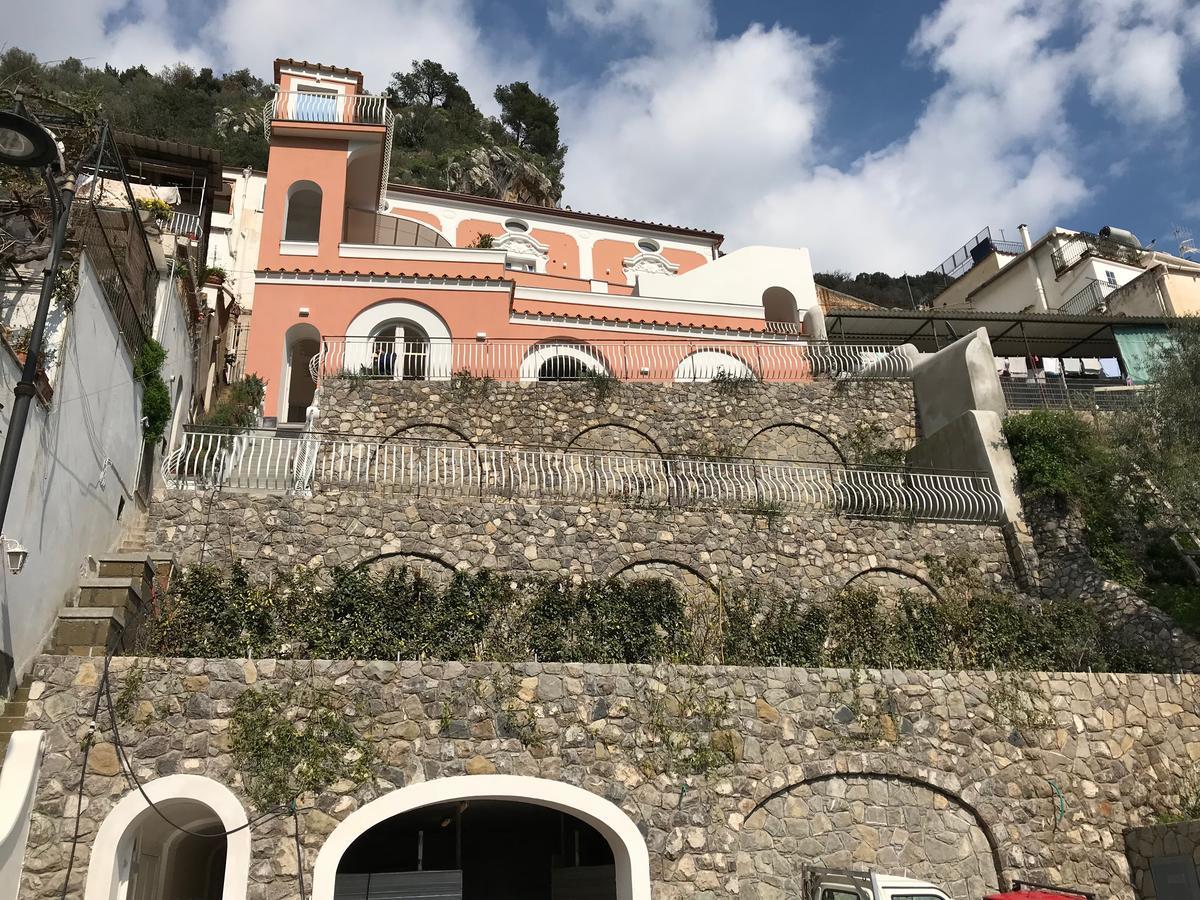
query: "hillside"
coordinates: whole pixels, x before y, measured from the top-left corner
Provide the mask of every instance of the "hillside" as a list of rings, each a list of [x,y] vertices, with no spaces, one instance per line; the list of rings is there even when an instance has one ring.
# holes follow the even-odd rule
[[[881,272],[852,274],[847,272],[835,271],[828,273],[815,273],[814,280],[820,285],[884,307],[908,309],[928,305],[933,298],[943,291],[952,279],[939,272],[931,271],[921,275],[891,276]]]
[[[454,73],[429,60],[413,61],[410,71],[396,73],[385,91],[397,121],[390,177],[393,181],[550,206],[557,204],[563,193],[562,171],[566,148],[559,141],[557,106],[522,82],[497,86],[495,96],[501,110],[499,118],[484,117]],[[154,73],[142,66],[119,70],[109,65],[95,69],[74,58],[54,63],[42,63],[33,54],[12,47],[0,55],[0,92],[23,92],[63,103],[90,119],[105,118],[117,129],[221,150],[226,166],[265,168],[268,154],[261,118],[274,89],[246,69],[218,75],[206,67],[198,71],[181,63]]]

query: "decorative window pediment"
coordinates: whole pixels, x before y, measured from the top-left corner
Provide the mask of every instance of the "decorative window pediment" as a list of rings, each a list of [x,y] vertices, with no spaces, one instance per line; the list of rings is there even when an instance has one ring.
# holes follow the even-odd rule
[[[509,232],[494,238],[492,247],[506,252],[508,259],[508,267],[517,270],[545,272],[550,248],[527,234]]]
[[[678,272],[679,266],[670,262],[661,253],[644,251],[623,260],[623,270],[626,276],[630,277],[640,274],[674,274]]]

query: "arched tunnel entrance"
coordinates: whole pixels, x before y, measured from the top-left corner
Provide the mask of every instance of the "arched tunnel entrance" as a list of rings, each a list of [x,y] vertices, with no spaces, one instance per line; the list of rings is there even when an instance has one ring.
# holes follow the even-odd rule
[[[424,806],[383,820],[358,836],[342,855],[337,871],[334,900],[434,900],[617,900],[614,852],[605,837],[592,826],[566,812],[539,804],[497,799],[464,799]]]

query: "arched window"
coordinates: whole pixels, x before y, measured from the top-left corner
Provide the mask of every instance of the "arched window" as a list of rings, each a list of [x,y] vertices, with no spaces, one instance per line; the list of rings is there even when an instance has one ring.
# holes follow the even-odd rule
[[[763,293],[762,298],[765,321],[772,322],[796,323],[798,319],[796,299],[791,291],[779,286],[768,287]]]
[[[319,238],[322,198],[321,188],[313,181],[296,181],[288,190],[285,214],[284,241],[317,242]]]

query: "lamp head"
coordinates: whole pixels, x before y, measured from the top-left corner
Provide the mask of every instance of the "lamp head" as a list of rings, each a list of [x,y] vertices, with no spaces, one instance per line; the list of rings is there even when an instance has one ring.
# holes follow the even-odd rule
[[[6,563],[11,574],[18,575],[23,569],[29,553],[27,549],[17,540],[0,535],[0,544],[3,548]]]
[[[58,151],[54,139],[46,129],[36,122],[21,113],[22,108],[18,105],[18,111],[0,111],[0,163],[23,168],[41,168],[58,159]]]

